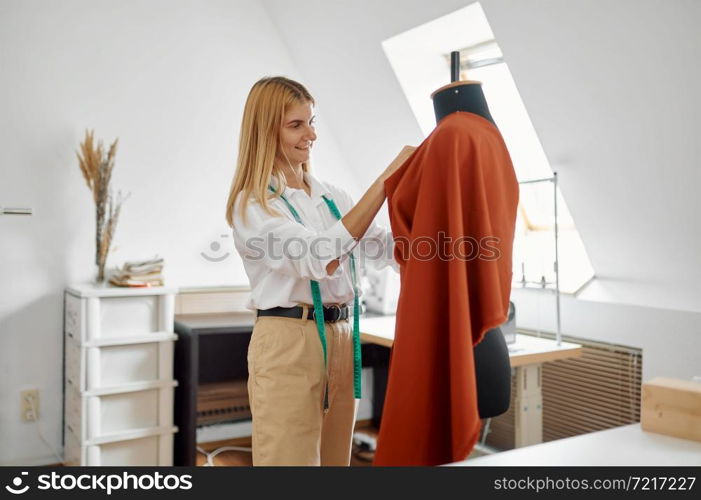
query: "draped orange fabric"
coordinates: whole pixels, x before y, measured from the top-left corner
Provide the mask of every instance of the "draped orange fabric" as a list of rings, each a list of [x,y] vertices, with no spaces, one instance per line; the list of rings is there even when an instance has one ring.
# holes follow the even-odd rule
[[[518,184],[507,148],[497,128],[481,116],[466,112],[455,112],[443,118],[432,132],[397,171],[384,183],[388,198],[390,220],[395,243],[395,258],[400,264],[400,294],[397,308],[395,338],[391,353],[387,388],[374,465],[437,465],[466,459],[476,443],[480,429],[477,401],[473,348],[489,329],[501,325],[507,320],[512,274],[512,250],[518,200]]]

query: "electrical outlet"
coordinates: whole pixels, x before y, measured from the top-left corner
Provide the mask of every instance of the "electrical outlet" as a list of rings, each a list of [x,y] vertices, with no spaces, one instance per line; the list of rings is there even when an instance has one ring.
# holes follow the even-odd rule
[[[38,420],[39,412],[39,389],[33,389],[31,390],[26,390],[21,392],[21,416],[23,421],[33,421]]]

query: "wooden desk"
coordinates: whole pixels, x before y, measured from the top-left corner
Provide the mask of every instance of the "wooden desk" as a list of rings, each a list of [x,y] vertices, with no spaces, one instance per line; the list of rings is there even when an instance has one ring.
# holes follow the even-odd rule
[[[542,443],[542,395],[541,370],[543,362],[579,357],[582,353],[582,345],[562,342],[560,346],[552,340],[517,333],[515,343],[508,344],[510,361],[517,380],[515,400],[515,446],[519,447]],[[361,333],[361,341],[375,344],[391,348],[394,340],[395,324],[395,316],[381,316],[377,317],[362,318],[360,323]],[[374,394],[375,399],[379,396]]]
[[[642,466],[701,466],[701,442],[694,441],[643,431],[638,423],[623,426],[552,441],[545,443],[479,457],[449,464],[453,466]]]

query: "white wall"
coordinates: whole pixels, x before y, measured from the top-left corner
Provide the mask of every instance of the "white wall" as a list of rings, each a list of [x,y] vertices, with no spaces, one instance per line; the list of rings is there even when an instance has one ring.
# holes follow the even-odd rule
[[[35,464],[57,462],[38,438],[33,424],[20,422],[20,391],[27,388],[40,389],[42,430],[56,450],[60,448],[62,416],[62,290],[66,284],[90,280],[94,273],[94,203],[79,170],[75,153],[87,127],[107,144],[120,137],[113,183],[114,188],[133,193],[123,208],[108,266],[158,253],[165,258],[166,284],[188,286],[248,284],[237,254],[215,264],[199,254],[221,256],[234,248],[223,214],[236,158],[241,115],[248,90],[261,76],[281,74],[304,81],[260,2],[213,0],[203,2],[71,0],[65,2],[0,0],[0,146],[0,206],[32,207],[33,217],[0,216],[0,444],[0,464]],[[315,173],[358,194],[354,176],[350,175],[323,118],[324,105],[320,102],[317,146],[312,160]],[[211,251],[211,242],[220,242],[221,251]]]
[[[699,325],[701,318],[699,313],[600,301],[578,299],[571,296],[561,296],[561,329],[564,335],[587,339],[595,341],[639,348],[643,351],[642,374],[643,382],[657,376],[664,376],[690,379],[694,376],[701,376],[701,364],[699,360]],[[554,293],[537,290],[517,290],[513,291],[512,298],[516,305],[517,327],[539,331],[556,332],[556,310]]]

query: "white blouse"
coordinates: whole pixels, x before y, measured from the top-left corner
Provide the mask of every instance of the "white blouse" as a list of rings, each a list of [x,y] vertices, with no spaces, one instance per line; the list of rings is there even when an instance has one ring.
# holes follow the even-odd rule
[[[303,176],[311,188],[311,196],[301,189],[287,187],[283,194],[297,212],[304,225],[298,223],[282,199],[271,200],[269,205],[283,215],[279,217],[268,215],[256,200],[250,200],[246,211],[247,225],[243,224],[237,198],[233,210],[233,236],[236,249],[241,257],[251,286],[251,295],[246,307],[251,310],[294,306],[299,303],[312,304],[310,280],[318,280],[323,304],[344,303],[353,304],[353,289],[348,255],[351,251],[355,255],[357,279],[360,280],[361,267],[371,263],[377,270],[389,265],[398,273],[400,268],[393,257],[394,244],[391,232],[373,221],[360,241],[356,242],[341,221],[332,214],[321,195],[332,199],[343,217],[354,205],[352,198],[342,189],[329,183],[319,181],[306,172]],[[326,265],[340,256],[341,262],[334,274],[327,274]],[[363,294],[358,282],[359,295]],[[276,187],[275,180],[271,178],[272,185]]]

